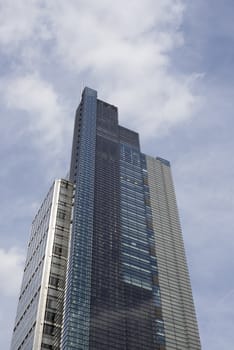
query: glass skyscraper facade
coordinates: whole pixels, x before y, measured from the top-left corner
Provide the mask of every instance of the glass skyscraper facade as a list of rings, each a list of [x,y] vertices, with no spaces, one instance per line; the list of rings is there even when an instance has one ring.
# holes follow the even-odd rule
[[[154,158],[141,153],[138,133],[118,125],[118,112],[116,107],[98,99],[96,90],[85,88],[76,113],[69,180],[56,180],[34,221],[30,242],[38,242],[29,245],[13,337],[11,350],[37,350],[41,349],[88,350],[201,350],[200,342],[190,283],[169,162],[159,157]]]

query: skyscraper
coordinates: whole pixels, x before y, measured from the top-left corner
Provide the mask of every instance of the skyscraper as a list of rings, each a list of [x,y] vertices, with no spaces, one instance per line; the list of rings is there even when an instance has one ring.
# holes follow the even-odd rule
[[[84,350],[200,350],[200,343],[190,283],[169,162],[159,157],[154,158],[141,153],[138,133],[118,125],[118,113],[116,107],[97,99],[97,91],[85,87],[81,101],[76,113],[69,180],[56,180],[48,194],[33,222],[13,336],[11,350],[35,350],[44,349]]]

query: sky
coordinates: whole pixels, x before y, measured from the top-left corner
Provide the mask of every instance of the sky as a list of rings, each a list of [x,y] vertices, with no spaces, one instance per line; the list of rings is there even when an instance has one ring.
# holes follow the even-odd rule
[[[113,2],[108,0],[49,0],[0,0],[0,151],[1,155],[0,184],[1,197],[0,240],[0,349],[9,349],[31,222],[42,200],[54,179],[64,177],[68,172],[75,110],[79,102],[82,89],[86,86],[97,89],[99,98],[118,106],[120,124],[140,132],[142,152],[155,156],[160,156],[171,161],[197,316],[203,350],[233,350],[234,336],[233,328],[234,320],[234,218],[234,159],[233,154],[234,138],[233,99],[234,87],[234,2],[230,0],[198,0],[194,1],[178,0],[134,0]]]

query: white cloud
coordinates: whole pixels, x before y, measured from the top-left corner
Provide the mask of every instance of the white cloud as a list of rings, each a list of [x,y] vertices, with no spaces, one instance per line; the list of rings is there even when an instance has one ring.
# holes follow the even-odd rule
[[[12,248],[8,250],[0,249],[0,278],[1,282],[0,287],[0,294],[3,296],[16,296],[19,292],[20,285],[22,277],[23,266],[25,259],[25,255],[20,250],[16,248]]]
[[[20,43],[22,41],[29,39],[34,31],[36,22],[39,14],[38,9],[36,5],[36,1],[32,0],[20,1],[22,0],[17,1],[11,0],[7,1],[1,0],[0,3],[1,8],[0,15],[0,43],[3,48],[8,51],[11,51],[17,47]]]
[[[51,84],[40,78],[39,74],[34,73],[21,76],[15,76],[1,81],[1,90],[6,106],[9,110],[19,110],[25,112],[26,122],[22,124],[21,134],[23,131],[30,132],[33,136],[33,142],[44,151],[46,149],[49,154],[55,154],[61,151],[63,144],[65,135],[70,126],[69,121],[71,120],[67,118],[65,103],[60,100],[56,92]]]
[[[183,1],[162,0],[157,2],[149,1],[132,1],[114,4],[104,0],[99,2],[70,2],[68,6],[61,1],[56,3],[57,7],[50,3],[50,15],[55,41],[57,54],[70,69],[81,73],[86,70],[86,75],[88,82],[93,82],[103,97],[120,107],[121,119],[133,127],[140,129],[145,136],[154,136],[156,131],[166,129],[192,116],[198,98],[192,93],[192,86],[197,76],[188,77],[170,72],[170,54],[172,50],[183,44],[183,35],[179,30],[184,10]]]
[[[7,2],[4,0],[0,0],[0,41],[1,49],[7,52],[11,53],[17,48],[23,49],[23,45],[31,44],[35,39],[35,41],[39,39],[46,40],[50,38],[50,34],[47,27],[47,23],[43,14],[44,9],[43,2],[36,0],[8,0]],[[29,39],[31,43],[27,42]]]
[[[138,0],[112,2],[108,0],[70,1],[52,0],[48,2],[28,1],[10,2],[3,14],[4,18],[0,26],[5,34],[0,39],[0,43],[13,48],[17,46],[17,55],[21,57],[22,71],[27,72],[28,66],[32,68],[34,62],[36,70],[40,71],[42,67],[35,56],[39,55],[41,61],[46,61],[53,71],[53,64],[57,63],[65,70],[72,72],[77,81],[81,80],[85,84],[98,89],[101,97],[119,106],[120,110],[121,121],[130,126],[139,130],[146,136],[154,136],[156,132],[165,132],[172,126],[191,117],[196,109],[198,99],[193,92],[193,86],[196,81],[196,75],[187,76],[170,71],[171,65],[171,60],[170,56],[173,50],[183,45],[183,34],[180,30],[185,6],[184,0],[148,0],[144,1]],[[57,114],[57,105],[53,102],[48,104],[48,100],[51,95],[46,82],[40,81],[40,90],[43,101],[49,91],[45,107],[40,116],[45,127],[45,114]],[[34,102],[27,107],[28,112],[33,113],[35,109],[42,111],[35,102],[37,91],[34,87],[38,77],[30,78],[26,75],[23,87],[27,90],[33,84]],[[11,33],[17,32],[16,37]],[[52,101],[57,99],[53,97]]]

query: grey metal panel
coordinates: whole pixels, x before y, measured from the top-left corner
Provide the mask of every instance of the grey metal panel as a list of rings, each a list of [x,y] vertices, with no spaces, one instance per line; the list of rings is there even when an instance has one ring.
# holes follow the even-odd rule
[[[200,350],[201,348],[196,318],[191,288],[184,247],[179,218],[175,194],[170,167],[170,163],[160,158],[155,159],[152,157],[146,156],[147,164],[151,203],[153,218],[153,225],[155,233],[156,243],[156,253],[158,264],[159,276],[159,280],[162,302],[162,310],[165,327],[166,341],[166,349],[169,350]]]

